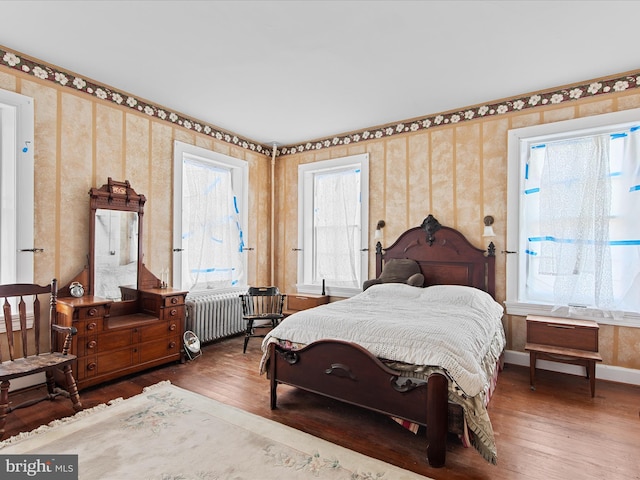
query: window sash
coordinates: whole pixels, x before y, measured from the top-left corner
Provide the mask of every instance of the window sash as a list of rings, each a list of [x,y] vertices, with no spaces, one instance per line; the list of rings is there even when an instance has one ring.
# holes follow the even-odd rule
[[[247,162],[201,148],[175,141],[174,153],[174,260],[173,285],[193,291],[225,289],[229,287],[245,287],[247,283],[247,261],[244,249],[247,238],[246,229],[248,194],[248,166]]]
[[[534,203],[539,195],[536,179],[540,176],[541,163],[530,160],[537,155],[542,155],[545,144],[555,141],[567,141],[571,139],[600,134],[611,135],[611,146],[610,177],[613,194],[611,202],[610,226],[611,234],[608,242],[611,252],[613,276],[620,278],[620,271],[629,269],[629,252],[636,247],[635,256],[640,255],[637,245],[638,233],[631,233],[620,226],[630,225],[630,221],[624,222],[624,213],[621,209],[630,205],[629,195],[623,200],[619,197],[629,191],[629,187],[620,188],[619,182],[628,181],[621,173],[619,149],[623,136],[640,123],[640,109],[635,110],[514,130],[509,132],[508,223],[507,251],[517,250],[517,254],[507,256],[507,314],[524,315],[531,313],[567,315],[579,318],[595,318],[604,323],[640,326],[640,313],[637,307],[630,308],[626,303],[622,311],[602,309],[594,306],[591,301],[577,301],[575,306],[568,305],[560,308],[554,304],[550,285],[542,285],[543,294],[536,296],[531,295],[532,288],[538,288],[545,279],[530,274],[532,269],[539,260],[536,256],[531,241],[540,241],[539,233],[527,234],[525,204]],[[621,281],[614,279],[614,289],[620,291]],[[640,201],[639,195],[634,202]],[[539,282],[532,286],[532,281]],[[634,222],[633,217],[626,216]]]
[[[302,246],[298,264],[298,291],[304,293],[321,293],[323,281],[326,286],[326,291],[333,295],[351,296],[361,291],[363,279],[368,277],[367,247],[368,235],[368,154],[353,156],[301,165],[299,167],[299,222],[298,243]]]

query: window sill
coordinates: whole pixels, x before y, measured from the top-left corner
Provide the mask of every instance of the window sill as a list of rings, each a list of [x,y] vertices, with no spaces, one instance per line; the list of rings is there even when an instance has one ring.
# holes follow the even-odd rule
[[[576,307],[572,307],[570,312],[569,307],[564,307],[553,310],[553,307],[549,305],[517,302],[511,301],[505,301],[506,311],[507,314],[525,317],[530,314],[546,316],[570,318],[589,320],[595,320],[600,324],[640,328],[640,314],[631,312],[621,312],[620,316],[613,317],[600,310]]]
[[[27,329],[33,328],[34,321],[34,317],[33,313],[27,312],[26,325]],[[19,318],[13,318],[12,324],[12,328],[13,332],[20,332],[20,322]],[[0,334],[6,333],[6,326],[3,321],[0,325]]]
[[[325,289],[325,294],[334,297],[348,298],[356,295],[362,292],[362,289],[339,287],[334,287],[326,286]],[[322,294],[322,287],[318,285],[297,284],[296,289],[297,293],[311,294],[320,295]]]

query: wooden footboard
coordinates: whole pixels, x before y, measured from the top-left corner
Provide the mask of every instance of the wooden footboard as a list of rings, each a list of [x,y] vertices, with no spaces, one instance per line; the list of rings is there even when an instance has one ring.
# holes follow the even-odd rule
[[[427,457],[431,467],[441,467],[445,463],[448,417],[448,382],[445,376],[438,374],[431,375],[427,382],[407,378],[390,369],[365,349],[356,344],[334,340],[320,340],[296,351],[285,350],[273,342],[269,347],[269,371],[271,394],[271,408],[275,410],[277,401],[277,385],[281,383],[293,386],[388,415],[402,418],[427,427]]]

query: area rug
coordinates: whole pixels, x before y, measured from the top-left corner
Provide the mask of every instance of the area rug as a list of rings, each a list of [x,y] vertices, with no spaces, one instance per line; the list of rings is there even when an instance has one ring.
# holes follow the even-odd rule
[[[126,400],[120,399],[78,413],[74,416],[0,442],[0,455],[21,454],[78,454],[78,479],[195,480],[330,479],[425,480],[425,477],[349,450],[279,423],[251,414],[165,382],[161,382]]]

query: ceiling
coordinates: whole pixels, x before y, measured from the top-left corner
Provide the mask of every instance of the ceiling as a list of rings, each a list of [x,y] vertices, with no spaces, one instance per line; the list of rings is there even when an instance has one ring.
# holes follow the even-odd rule
[[[54,1],[1,0],[0,45],[139,97],[262,144],[289,145],[588,80],[640,68],[636,48],[640,1],[382,1],[149,1]]]

